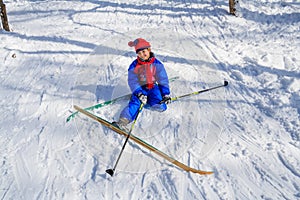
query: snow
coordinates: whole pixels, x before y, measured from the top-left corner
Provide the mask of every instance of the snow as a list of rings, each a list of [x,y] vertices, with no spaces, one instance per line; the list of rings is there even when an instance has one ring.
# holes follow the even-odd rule
[[[11,32],[0,31],[0,71],[1,81],[0,160],[0,199],[300,199],[300,193],[300,58],[300,2],[295,0],[240,1],[240,18],[228,15],[228,2],[211,0],[203,1],[146,1],[137,0],[125,1],[47,1],[5,0]],[[120,160],[114,177],[110,177],[104,170],[113,167],[125,139],[81,114],[66,124],[66,118],[74,111],[73,105],[86,107],[129,93],[126,81],[127,67],[136,56],[126,42],[141,36],[151,42],[154,53],[165,65],[170,77],[179,76],[179,79],[170,84],[172,97],[222,84],[225,79],[230,83],[227,87],[180,100],[171,104],[166,112],[160,113],[144,109],[132,133],[178,160],[194,168],[214,171],[213,175],[203,176],[183,171],[132,142],[128,143]],[[96,114],[111,121],[116,120],[126,101],[96,110]]]

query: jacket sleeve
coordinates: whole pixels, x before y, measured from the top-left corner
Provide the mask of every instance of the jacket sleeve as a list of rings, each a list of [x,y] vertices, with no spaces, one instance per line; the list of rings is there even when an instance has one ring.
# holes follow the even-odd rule
[[[156,78],[159,88],[161,92],[162,96],[167,95],[171,94],[170,93],[169,85],[169,81],[167,73],[164,66],[160,61],[156,59],[155,61],[156,71]]]
[[[135,60],[135,62],[134,60],[130,66],[129,65],[128,74],[128,84],[133,94],[136,95],[140,93],[146,94],[147,93],[143,91],[142,87],[141,87],[139,82],[138,77],[134,72],[135,67],[137,64],[137,60]]]

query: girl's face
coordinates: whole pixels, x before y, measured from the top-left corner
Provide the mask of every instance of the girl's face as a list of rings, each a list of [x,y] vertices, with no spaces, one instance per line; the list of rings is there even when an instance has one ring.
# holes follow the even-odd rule
[[[151,52],[150,48],[146,48],[148,49],[144,49],[140,51],[137,53],[139,58],[141,58],[143,60],[148,60],[150,56],[150,52]]]

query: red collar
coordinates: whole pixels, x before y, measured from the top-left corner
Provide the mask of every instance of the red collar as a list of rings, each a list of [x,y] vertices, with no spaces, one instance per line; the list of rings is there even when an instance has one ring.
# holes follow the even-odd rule
[[[137,56],[138,63],[139,65],[152,64],[154,62],[155,58],[156,57],[151,57],[146,61],[144,61],[138,57]]]

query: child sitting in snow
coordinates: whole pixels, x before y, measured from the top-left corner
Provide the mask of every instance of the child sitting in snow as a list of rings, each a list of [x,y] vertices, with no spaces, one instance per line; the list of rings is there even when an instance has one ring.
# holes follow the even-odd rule
[[[132,92],[132,95],[128,105],[123,109],[120,115],[119,121],[114,123],[115,125],[124,130],[129,123],[133,121],[138,113],[138,112],[142,102],[146,106],[144,107],[154,110],[162,112],[166,110],[167,108],[166,104],[170,103],[171,99],[170,96],[169,83],[167,74],[163,64],[157,59],[155,57],[150,47],[152,46],[145,39],[139,38],[128,43],[129,47],[134,47],[138,58],[134,60],[130,65],[128,71],[128,83],[130,88]]]

